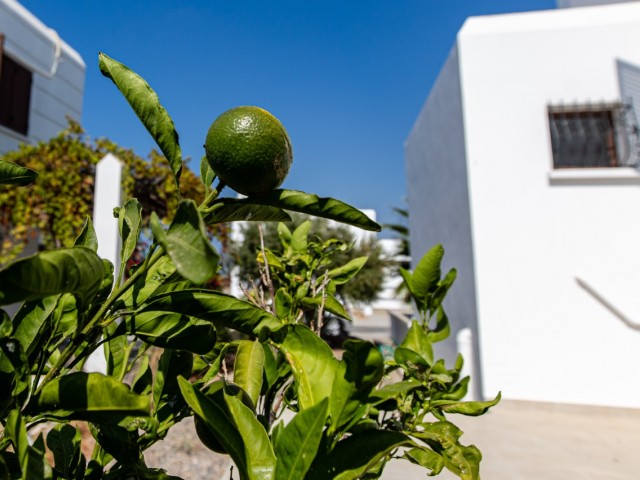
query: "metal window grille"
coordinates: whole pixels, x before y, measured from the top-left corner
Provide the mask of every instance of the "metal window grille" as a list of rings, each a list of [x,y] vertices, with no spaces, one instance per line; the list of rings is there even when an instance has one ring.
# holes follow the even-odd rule
[[[548,108],[554,168],[599,168],[636,166],[637,160],[637,127],[630,125],[629,107],[621,103],[575,106],[552,106]]]

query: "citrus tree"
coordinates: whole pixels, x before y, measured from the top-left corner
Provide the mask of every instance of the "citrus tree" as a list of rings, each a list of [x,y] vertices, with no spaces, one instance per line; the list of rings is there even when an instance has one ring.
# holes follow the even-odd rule
[[[0,309],[0,478],[72,479],[176,478],[146,465],[143,450],[165,437],[169,429],[187,416],[195,415],[197,434],[212,449],[230,454],[242,479],[339,479],[377,478],[389,459],[400,456],[421,465],[432,475],[446,468],[465,480],[479,479],[479,450],[459,443],[461,433],[446,417],[450,414],[480,415],[497,402],[462,402],[469,379],[460,379],[461,359],[450,369],[433,356],[432,343],[447,337],[449,329],[442,302],[456,274],[440,275],[441,247],[436,247],[425,256],[414,272],[402,271],[419,315],[392,360],[385,361],[373,343],[354,340],[346,343],[340,360],[320,337],[270,302],[266,308],[201,286],[218,271],[220,257],[204,228],[236,220],[288,221],[290,211],[328,218],[369,230],[381,228],[360,211],[340,201],[294,190],[274,189],[242,199],[219,196],[224,185],[242,189],[242,179],[218,179],[209,148],[200,168],[206,197],[200,202],[182,198],[167,223],[154,211],[148,213],[153,238],[145,259],[125,277],[124,272],[141,234],[143,216],[140,202],[132,197],[114,212],[119,221],[123,252],[118,266],[98,257],[96,233],[88,219],[71,246],[43,251],[33,256],[11,262],[0,270],[0,305],[23,304],[13,318]],[[127,67],[104,55],[100,55],[100,71],[114,82],[157,143],[167,161],[177,190],[181,181],[182,157],[174,124],[147,83]],[[0,160],[0,183],[17,188],[37,180],[33,169]],[[96,444],[90,459],[83,456],[74,419],[89,422]],[[83,361],[99,347],[107,355],[107,375],[82,372]],[[357,269],[350,265],[326,273],[334,281],[348,281]],[[223,327],[242,333],[242,340],[229,341],[216,335]],[[150,369],[150,348],[163,349],[155,373]],[[234,351],[233,380],[225,373],[226,353]],[[34,436],[34,427],[48,421],[54,426]],[[242,149],[250,152],[253,140],[240,136],[233,143],[248,142]],[[402,381],[381,381],[390,372],[398,372]],[[291,421],[284,422],[282,412],[289,411]],[[276,163],[261,154],[259,162]],[[46,459],[47,449],[53,454],[53,464]],[[226,141],[209,136],[206,142]]]
[[[330,242],[327,246],[330,256],[325,266],[343,265],[357,258],[366,257],[367,261],[351,280],[337,286],[337,294],[349,304],[369,303],[375,300],[382,289],[385,271],[392,263],[386,258],[374,238],[365,238],[357,243],[352,232],[343,225],[331,223],[322,218],[299,215],[292,215],[292,221],[283,224],[273,223],[247,222],[240,227],[240,239],[230,241],[231,255],[241,284],[261,283],[261,273],[258,257],[263,247],[277,255],[285,254],[287,249],[282,232],[284,227],[293,232],[301,225],[310,219],[309,228],[305,230],[309,240],[302,245],[308,250],[313,246]]]

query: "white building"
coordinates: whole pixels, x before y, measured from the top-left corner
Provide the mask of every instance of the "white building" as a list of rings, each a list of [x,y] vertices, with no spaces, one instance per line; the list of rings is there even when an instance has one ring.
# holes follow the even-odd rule
[[[483,397],[492,397],[501,389],[505,398],[598,405],[640,407],[640,330],[640,180],[637,131],[640,114],[640,2],[622,2],[560,0],[559,7],[604,4],[537,12],[470,18],[465,24],[405,144],[411,240],[414,261],[433,244],[442,243],[445,248],[445,266],[458,268],[459,277],[451,292],[447,307],[453,333],[441,352],[452,362],[457,331],[467,326],[474,332],[476,377]]]
[[[85,74],[86,67],[80,55],[15,0],[0,0],[0,154],[17,148],[20,143],[32,143],[52,137],[67,126],[67,116],[79,121],[81,117]]]

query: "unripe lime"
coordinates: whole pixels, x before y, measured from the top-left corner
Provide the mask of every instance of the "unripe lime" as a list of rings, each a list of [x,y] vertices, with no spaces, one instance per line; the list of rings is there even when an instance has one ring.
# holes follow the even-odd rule
[[[213,122],[208,132],[205,144],[206,157],[211,167],[220,179],[237,192],[249,196],[265,193],[280,186],[287,176],[293,157],[291,142],[284,127],[277,118],[264,109],[252,106],[240,106],[224,112]]]

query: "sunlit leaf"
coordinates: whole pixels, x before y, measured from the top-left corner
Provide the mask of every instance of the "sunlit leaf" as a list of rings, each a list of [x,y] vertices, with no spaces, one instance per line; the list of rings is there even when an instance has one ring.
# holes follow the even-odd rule
[[[239,221],[290,222],[291,218],[285,211],[280,208],[265,205],[245,204],[238,204],[235,199],[225,197],[214,201],[211,209],[202,217],[206,225],[212,225],[226,222]]]
[[[311,408],[325,398],[330,397],[334,379],[338,364],[329,346],[304,325],[289,325],[286,337],[281,348],[291,366],[296,383],[298,398],[301,409]]]
[[[446,413],[455,413],[470,416],[479,416],[484,414],[492,407],[496,405],[501,399],[501,393],[499,393],[493,400],[485,401],[469,401],[465,402],[461,401],[455,401],[445,400],[432,402],[432,407],[437,407]]]
[[[97,373],[75,372],[49,381],[36,396],[31,399],[27,410],[32,413],[43,413],[47,412],[69,419],[80,419],[99,422],[106,421],[119,421],[123,414],[130,415],[149,415],[150,409],[150,397],[145,395],[138,395],[130,390],[129,387],[114,378]]]
[[[421,298],[425,298],[426,295],[434,290],[440,280],[441,272],[440,266],[444,254],[444,250],[442,246],[438,244],[430,249],[421,259],[418,263],[413,273],[412,284],[414,293]]]
[[[121,254],[121,261],[118,276],[119,281],[123,278],[127,263],[136,248],[142,225],[141,213],[142,207],[140,203],[135,199],[129,199],[122,207],[118,209],[118,224],[120,235],[122,241]]]
[[[165,293],[152,298],[135,313],[137,314],[148,312],[181,313],[188,316],[209,321],[216,325],[229,327],[244,333],[260,335],[263,330],[274,332],[282,328],[283,324],[274,316],[250,303],[216,291],[201,289],[187,289],[179,291]]]
[[[275,440],[275,452],[277,460],[275,472],[275,480],[296,480],[304,478],[318,452],[323,430],[327,417],[328,401],[325,399],[316,405],[295,415],[291,421],[278,434]]]
[[[93,251],[97,253],[98,246],[98,242],[96,233],[90,216],[87,216],[81,232],[76,239],[73,246],[80,246],[88,248]]]
[[[362,257],[358,257],[339,267],[329,271],[328,274],[331,279],[335,284],[340,285],[347,283],[352,278],[359,272],[367,261],[368,257],[364,256]]]
[[[362,477],[367,471],[375,466],[390,452],[402,446],[412,446],[413,443],[410,438],[399,432],[384,430],[373,430],[350,436],[336,444],[332,451],[327,454],[317,456],[305,480],[324,480],[328,479],[341,480],[354,480]]]
[[[184,200],[180,204],[173,220],[164,238],[157,238],[171,259],[179,274],[188,280],[196,284],[203,284],[216,274],[220,257],[210,242],[205,231],[204,223],[193,200]],[[154,234],[158,233],[154,229]]]
[[[251,197],[243,199],[234,199],[231,203],[242,205],[254,204],[259,205],[265,205],[280,208],[284,210],[293,211],[330,219],[367,230],[374,231],[380,231],[381,227],[359,210],[345,203],[335,199],[293,190],[276,189],[264,195]]]
[[[102,53],[99,53],[99,67],[102,74],[113,81],[156,142],[162,152],[169,162],[177,183],[179,181],[182,165],[182,155],[179,143],[179,138],[171,118],[159,101],[158,96],[145,80],[126,66]]]
[[[412,432],[412,435],[424,441],[437,453],[442,456],[446,468],[455,474],[459,476],[461,480],[479,480],[479,465],[482,457],[480,451],[474,446],[464,446],[459,443],[459,439],[463,432],[450,422],[445,421],[441,421],[422,425],[423,430]]]
[[[240,341],[238,345],[234,367],[234,382],[248,394],[254,405],[258,402],[262,386],[263,374],[265,359],[265,353],[261,344],[257,341],[248,341]]]

